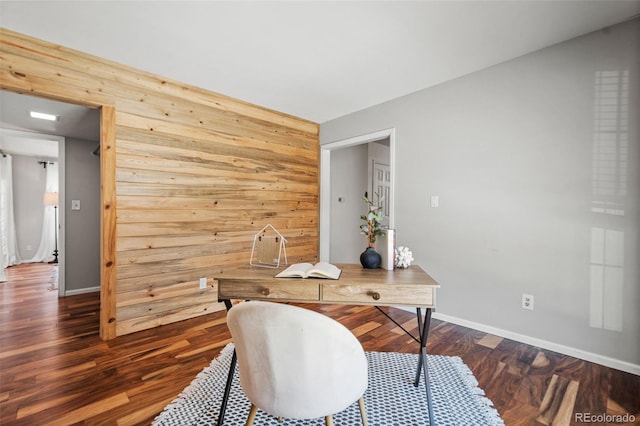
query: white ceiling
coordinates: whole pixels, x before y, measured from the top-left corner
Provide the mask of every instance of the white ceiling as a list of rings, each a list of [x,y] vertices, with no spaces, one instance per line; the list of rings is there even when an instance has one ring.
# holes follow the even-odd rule
[[[99,141],[99,110],[86,108],[86,107],[3,91],[0,91],[0,126],[7,128],[76,138],[94,141]],[[30,111],[49,113],[59,117],[59,121],[49,121],[31,118]],[[1,141],[0,148],[6,148]]]
[[[0,24],[7,28],[177,80],[320,123],[435,85],[574,37],[620,22],[640,13],[640,0],[455,1],[221,1],[2,1],[0,5]]]
[[[58,146],[59,139],[39,133],[27,132],[17,132],[10,130],[0,128],[0,148],[2,154],[25,155],[37,157],[42,160],[56,160],[59,156],[59,151]]]
[[[98,142],[100,134],[100,123],[99,110],[15,93],[0,91],[0,151],[8,154],[33,156],[44,159],[53,159],[58,157],[58,139],[47,135],[70,137],[90,141]],[[50,113],[59,117],[58,121],[49,121],[31,118],[30,111]],[[96,149],[94,144],[90,150]]]

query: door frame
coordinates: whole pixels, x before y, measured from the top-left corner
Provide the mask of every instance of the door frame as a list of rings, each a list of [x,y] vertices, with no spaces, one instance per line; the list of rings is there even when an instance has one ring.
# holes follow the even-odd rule
[[[331,210],[331,180],[330,171],[331,151],[377,141],[388,138],[389,140],[389,165],[391,169],[391,180],[390,185],[391,189],[389,213],[389,228],[394,228],[394,224],[395,172],[395,128],[390,128],[362,135],[352,137],[328,143],[320,146],[320,184],[319,239],[319,261],[329,261],[330,257],[330,232],[331,226],[330,222]]]
[[[28,94],[58,101],[72,103],[92,108],[100,108],[100,159],[101,189],[100,193],[101,209],[100,238],[100,339],[105,340],[111,340],[117,336],[116,303],[116,223],[117,213],[115,184],[116,178],[115,150],[116,140],[116,111],[115,106],[85,99],[76,93],[64,95],[64,89],[60,89],[54,93],[41,89],[31,89]],[[21,86],[22,80],[18,79],[19,84],[13,85],[3,81],[3,90],[19,93],[24,93],[25,88]]]

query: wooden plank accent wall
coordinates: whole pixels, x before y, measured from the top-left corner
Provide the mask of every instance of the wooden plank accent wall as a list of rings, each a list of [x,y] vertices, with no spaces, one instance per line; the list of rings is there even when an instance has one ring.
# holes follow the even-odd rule
[[[288,238],[287,253],[290,262],[317,260],[318,246],[319,126],[314,123],[161,77],[5,29],[0,29],[0,89],[95,107],[102,107],[101,156],[102,199],[101,280],[101,337],[106,339],[223,309],[216,299],[214,276],[249,261],[253,235],[265,225],[272,224]],[[200,290],[198,284],[199,277],[208,277],[208,289]]]

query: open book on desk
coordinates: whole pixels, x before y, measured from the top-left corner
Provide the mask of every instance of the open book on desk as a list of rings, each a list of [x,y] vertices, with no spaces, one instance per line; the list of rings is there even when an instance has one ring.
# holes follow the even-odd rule
[[[284,278],[288,277],[299,278],[321,278],[338,280],[342,271],[342,270],[330,263],[326,262],[319,262],[314,265],[310,263],[299,263],[293,264],[286,268],[286,269],[275,275],[276,278]]]

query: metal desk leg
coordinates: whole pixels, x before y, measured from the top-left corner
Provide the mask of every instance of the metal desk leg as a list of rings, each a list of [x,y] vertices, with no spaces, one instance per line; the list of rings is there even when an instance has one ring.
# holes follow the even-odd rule
[[[424,324],[422,320],[421,308],[417,307],[418,330],[420,335],[420,352],[414,386],[418,387],[420,380],[420,374],[422,369],[424,375],[426,392],[429,418],[429,422],[430,426],[434,426],[435,425],[433,413],[432,398],[428,373],[426,346],[432,311],[431,308],[426,308],[424,318]]]
[[[419,339],[418,339],[379,307],[376,305],[376,309],[392,321],[395,325],[399,327],[408,335],[418,342],[420,346],[417,371],[414,383],[415,387],[419,387],[420,375],[423,365],[425,366],[424,370],[428,410],[430,422],[430,426],[434,426],[433,410],[430,387],[428,376],[426,348],[429,328],[431,319],[432,309],[430,308],[426,308],[424,319],[424,325],[421,308],[417,308],[417,315]]]
[[[237,357],[236,352],[234,348],[227,379],[224,393],[219,412],[219,418],[218,416],[217,426],[221,426],[223,423],[227,405],[232,383],[237,361]],[[223,301],[228,312],[231,309],[232,305],[230,300],[227,299]]]

